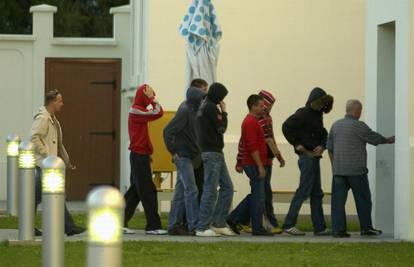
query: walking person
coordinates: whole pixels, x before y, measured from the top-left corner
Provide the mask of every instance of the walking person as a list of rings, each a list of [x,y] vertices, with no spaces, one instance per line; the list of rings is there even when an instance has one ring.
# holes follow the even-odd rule
[[[372,206],[371,196],[368,179],[367,156],[366,147],[367,143],[375,146],[382,144],[392,144],[396,141],[394,136],[387,138],[373,131],[363,122],[359,120],[362,112],[362,105],[360,101],[356,100],[349,100],[346,105],[346,114],[344,118],[339,120],[334,123],[330,131],[327,146],[332,166],[333,179],[332,184],[332,196],[331,211],[333,236],[341,238],[351,236],[347,232],[345,206],[349,189],[351,189],[354,197],[360,224],[361,235],[366,236],[380,235],[383,231],[373,228],[371,216]]]
[[[130,181],[131,185],[125,194],[126,205],[125,210],[124,226],[123,231],[126,234],[132,234],[135,232],[128,228],[128,221],[132,218],[139,203],[141,201],[143,206],[147,224],[145,228],[145,233],[151,235],[164,235],[168,232],[162,229],[161,220],[158,212],[157,191],[152,179],[151,160],[151,156],[153,152],[153,147],[148,132],[148,122],[158,119],[163,115],[163,110],[161,106],[155,98],[155,91],[148,85],[144,84],[138,88],[133,104],[129,112],[128,125],[130,144],[129,148],[130,152],[130,158],[131,172]],[[149,105],[151,108],[147,109]]]
[[[37,113],[35,114],[33,123],[31,127],[31,141],[33,142],[35,149],[36,168],[35,169],[35,213],[38,205],[41,202],[42,190],[41,182],[42,176],[41,164],[43,160],[49,156],[58,156],[63,160],[68,170],[74,170],[75,166],[71,162],[68,154],[63,144],[63,138],[61,125],[56,116],[56,114],[60,112],[64,104],[62,94],[57,90],[51,90],[45,94],[45,106],[41,107]],[[69,212],[65,202],[64,209],[64,228],[66,235],[70,236],[84,232],[85,228],[75,225],[73,218]],[[39,236],[43,234],[39,229],[35,228],[35,235]]]
[[[233,184],[230,177],[225,160],[223,151],[224,145],[224,134],[227,128],[227,117],[226,106],[223,100],[228,92],[225,86],[219,83],[213,83],[208,90],[207,96],[200,108],[197,115],[199,142],[202,153],[202,157],[204,168],[204,179],[203,192],[200,205],[199,220],[196,229],[196,235],[201,237],[218,236],[222,235],[231,236],[236,234],[226,226],[226,221],[233,198]]]
[[[303,203],[306,199],[310,198],[311,213],[314,235],[330,235],[331,231],[327,229],[322,206],[323,192],[321,187],[320,164],[320,160],[326,147],[327,137],[327,132],[323,124],[323,114],[330,112],[333,106],[333,97],[327,94],[323,89],[316,87],[311,92],[305,106],[299,109],[284,122],[282,127],[283,133],[287,140],[294,148],[295,153],[299,156],[298,164],[300,171],[300,178],[299,185],[295,193],[283,226],[284,232],[293,235],[305,235],[305,233],[296,227],[297,219],[300,210]]]
[[[205,93],[199,89],[191,86],[187,91],[186,96],[186,100],[180,106],[175,116],[164,129],[164,141],[168,150],[171,154],[177,169],[177,181],[175,186],[175,190],[171,205],[168,228],[168,234],[173,235],[194,235],[199,212],[198,191],[195,179],[193,162],[195,158],[199,156],[200,150],[197,143],[196,128],[196,114],[198,110]],[[186,216],[186,226],[183,225],[183,221],[184,213]]]

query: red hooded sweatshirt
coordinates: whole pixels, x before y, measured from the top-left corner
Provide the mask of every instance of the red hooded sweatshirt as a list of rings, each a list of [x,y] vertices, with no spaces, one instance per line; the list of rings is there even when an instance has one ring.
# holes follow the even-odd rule
[[[155,99],[155,97],[149,98],[143,93],[147,85],[145,84],[139,87],[137,91],[135,96],[134,103],[129,111],[128,126],[130,140],[130,144],[129,149],[134,152],[139,154],[146,155],[150,155],[153,153],[153,149],[151,141],[149,137],[148,130],[148,122],[155,120],[159,118],[163,115],[163,110],[159,103]],[[152,105],[152,109],[147,109],[148,105]]]

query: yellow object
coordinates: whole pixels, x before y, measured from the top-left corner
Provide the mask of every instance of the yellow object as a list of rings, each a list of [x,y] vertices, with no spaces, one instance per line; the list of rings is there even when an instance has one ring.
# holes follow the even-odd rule
[[[18,149],[19,145],[19,141],[12,141],[7,143],[7,156],[15,157],[19,155],[19,151]]]
[[[96,208],[90,211],[90,215],[88,229],[89,241],[98,243],[103,244],[110,244],[119,243],[122,238],[121,221],[121,217],[119,213],[116,209],[106,208]]]
[[[172,119],[176,113],[175,111],[165,111],[163,116],[159,119],[149,123],[149,134],[151,141],[153,145],[152,166],[152,171],[154,172],[155,178],[154,184],[156,184],[157,188],[161,188],[162,179],[161,177],[161,173],[169,173],[171,178],[171,182],[170,186],[172,189],[172,174],[176,169],[174,164],[172,161],[172,156],[168,151],[165,145],[163,137],[163,131],[165,127]]]
[[[62,173],[62,170],[58,169],[45,169],[47,170],[43,170],[42,185],[42,190],[43,192],[52,193],[64,193],[65,189],[65,180],[64,173]]]
[[[21,150],[19,156],[19,168],[26,169],[31,169],[35,168],[35,163],[34,152],[30,150],[24,151],[26,150]]]

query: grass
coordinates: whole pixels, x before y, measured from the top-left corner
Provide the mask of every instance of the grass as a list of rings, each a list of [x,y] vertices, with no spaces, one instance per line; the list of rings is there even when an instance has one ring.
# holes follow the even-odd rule
[[[349,244],[281,243],[237,243],[233,242],[217,243],[188,243],[162,242],[124,242],[123,247],[123,266],[414,266],[414,258],[412,254],[414,250],[414,243]],[[41,246],[27,247],[10,247],[5,244],[0,244],[0,266],[41,266]],[[86,258],[86,246],[84,242],[65,243],[65,266],[85,266]]]
[[[18,219],[15,217],[8,216],[10,217],[0,217],[0,229],[18,229]],[[141,213],[137,213],[131,220],[129,223],[129,227],[133,229],[144,229],[146,223],[145,216]],[[313,232],[310,216],[299,216],[298,223],[297,225],[299,229],[306,231]],[[81,226],[86,226],[87,218],[85,214],[74,213],[73,216],[75,223]],[[359,226],[357,218],[353,217],[348,217],[348,230],[353,232],[355,231],[359,231]],[[163,213],[161,217],[163,227],[166,228],[168,220],[168,213]],[[35,226],[41,229],[41,215],[37,214],[35,221]],[[330,218],[326,217],[328,228],[330,225]],[[280,223],[285,219],[281,216],[278,217]]]

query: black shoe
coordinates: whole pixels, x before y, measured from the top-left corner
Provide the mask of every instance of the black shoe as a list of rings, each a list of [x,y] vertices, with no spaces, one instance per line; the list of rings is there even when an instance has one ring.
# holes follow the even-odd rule
[[[68,236],[71,236],[83,233],[86,229],[82,227],[74,225],[70,230],[66,232],[67,237]]]
[[[240,235],[240,231],[237,225],[238,224],[233,223],[231,220],[227,220],[226,222],[229,227],[230,227],[232,231],[238,235]]]
[[[332,231],[329,229],[327,228],[323,230],[318,232],[314,232],[314,235],[317,236],[328,236],[332,235]]]
[[[349,238],[351,235],[349,233],[345,232],[336,232],[335,234],[335,232],[332,234],[334,238]]]
[[[372,229],[361,231],[361,236],[377,236],[382,234],[382,232],[383,231],[379,230],[372,228]]]
[[[176,226],[171,229],[168,230],[168,235],[177,236],[186,236],[195,235],[195,231],[194,233],[188,231],[182,227],[180,226]]]
[[[261,231],[257,232],[252,232],[252,235],[255,236],[274,236],[274,234],[270,232],[264,231]]]
[[[34,228],[34,232],[35,236],[42,236],[42,231],[37,228]]]

